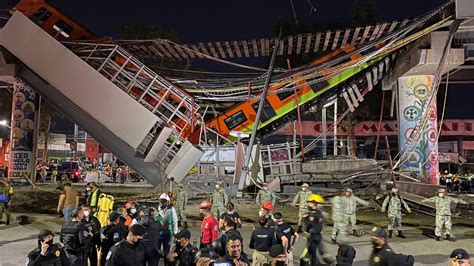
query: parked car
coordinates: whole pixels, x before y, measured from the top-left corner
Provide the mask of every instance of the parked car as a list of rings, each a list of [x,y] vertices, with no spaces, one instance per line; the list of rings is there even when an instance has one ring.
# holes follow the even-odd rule
[[[62,161],[58,170],[59,175],[66,174],[68,179],[72,181],[73,182],[79,182],[83,177],[83,172],[79,162],[77,161]]]

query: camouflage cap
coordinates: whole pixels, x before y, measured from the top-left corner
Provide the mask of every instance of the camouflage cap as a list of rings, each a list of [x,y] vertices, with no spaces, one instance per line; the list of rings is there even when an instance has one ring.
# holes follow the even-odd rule
[[[301,187],[309,187],[309,184],[307,183],[303,183]]]
[[[346,188],[345,191],[347,192],[351,192],[352,194],[353,190],[350,188]]]

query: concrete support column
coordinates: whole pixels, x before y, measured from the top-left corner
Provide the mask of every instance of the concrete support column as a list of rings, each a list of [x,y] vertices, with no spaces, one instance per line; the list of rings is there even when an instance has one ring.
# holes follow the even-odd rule
[[[22,177],[29,176],[34,181],[36,166],[36,153],[39,118],[39,95],[30,87],[26,84],[20,81],[16,81],[14,84],[12,110],[11,133],[11,138],[10,143],[11,147],[9,165],[9,177]]]
[[[457,141],[457,151],[459,155],[463,155],[464,153],[463,136],[458,136]]]
[[[398,79],[399,131],[399,144],[401,153],[403,154],[401,168],[407,171],[414,171],[423,176],[426,182],[433,184],[439,184],[439,163],[437,143],[437,135],[438,131],[437,122],[437,115],[436,96],[432,101],[431,105],[426,108],[429,110],[423,110],[429,100],[431,92],[433,88],[434,75],[414,75],[410,76],[403,76]],[[411,135],[414,130],[421,131],[421,137],[412,150],[407,144]],[[420,123],[425,112],[428,112],[428,118],[426,123]]]

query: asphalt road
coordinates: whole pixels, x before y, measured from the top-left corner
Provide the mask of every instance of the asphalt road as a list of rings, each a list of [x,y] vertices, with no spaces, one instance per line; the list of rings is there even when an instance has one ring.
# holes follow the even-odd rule
[[[397,253],[409,254],[415,256],[416,265],[448,265],[447,260],[452,250],[456,248],[463,248],[474,255],[474,228],[469,224],[461,224],[455,224],[454,230],[457,235],[458,241],[453,243],[445,240],[439,243],[421,233],[428,231],[430,228],[417,225],[411,225],[405,226],[405,233],[408,239],[391,238],[389,244]],[[25,261],[27,253],[36,247],[37,234],[41,228],[48,228],[55,232],[59,232],[63,220],[56,216],[36,214],[25,214],[30,222],[22,224],[15,220],[10,226],[0,224],[0,265],[4,266],[19,265],[25,265]],[[350,242],[355,248],[357,253],[354,265],[366,265],[371,251],[370,239],[369,235],[365,235],[360,238],[350,237]],[[368,232],[373,225],[364,222],[365,216],[371,216],[378,221],[383,221],[383,216],[372,211],[372,215],[361,215],[362,219],[360,229]],[[241,231],[244,238],[244,244],[248,245],[249,238],[253,228],[253,223],[245,223]],[[199,242],[199,220],[191,220],[190,224],[192,234],[192,238]],[[304,241],[300,241],[296,244],[294,254],[299,257],[304,245]],[[328,240],[332,227],[327,225],[324,230],[324,238]],[[326,242],[331,253],[335,256],[337,251],[337,247]],[[296,218],[292,212],[287,217],[292,219]],[[251,254],[251,250],[245,247],[246,254]],[[195,210],[186,210],[191,214]],[[14,214],[17,217],[23,214]],[[55,240],[59,239],[56,235]]]

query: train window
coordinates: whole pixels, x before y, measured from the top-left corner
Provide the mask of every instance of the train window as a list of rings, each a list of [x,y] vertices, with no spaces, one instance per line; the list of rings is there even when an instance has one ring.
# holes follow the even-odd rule
[[[284,91],[286,92],[278,93],[277,94],[277,95],[280,100],[281,101],[282,101],[295,94],[294,93],[293,91]]]
[[[262,112],[261,114],[261,118],[260,118],[262,122],[266,122],[267,121],[276,115],[275,111],[269,103],[267,99],[265,99],[263,106]],[[259,102],[256,102],[252,104],[252,106],[255,112],[257,113]]]
[[[248,120],[247,119],[247,118],[243,112],[244,111],[240,111],[225,119],[224,120],[225,123],[230,130],[238,126]]]
[[[74,28],[62,20],[60,19],[56,22],[55,26],[57,27],[63,32],[69,35],[70,34],[74,31]]]
[[[51,17],[52,13],[47,10],[46,8],[42,7],[41,6],[33,15],[33,19],[36,23],[40,25],[42,24]]]

